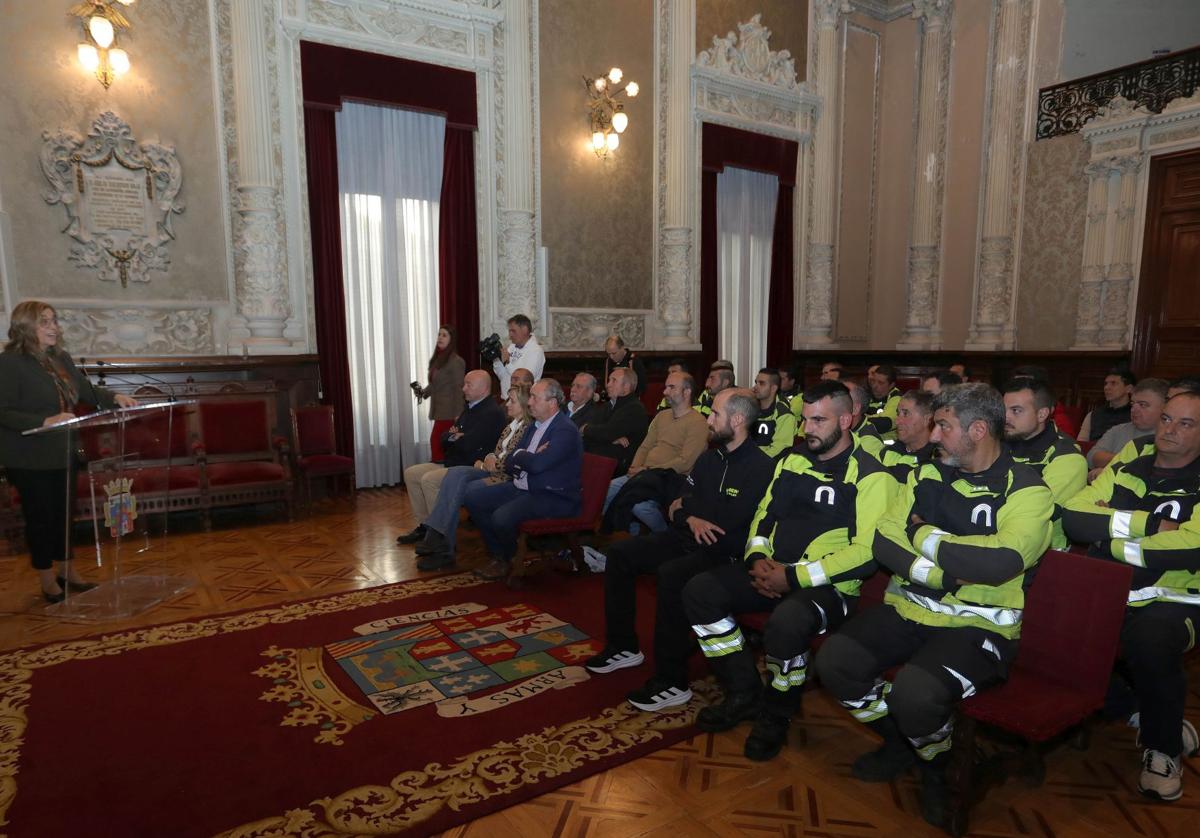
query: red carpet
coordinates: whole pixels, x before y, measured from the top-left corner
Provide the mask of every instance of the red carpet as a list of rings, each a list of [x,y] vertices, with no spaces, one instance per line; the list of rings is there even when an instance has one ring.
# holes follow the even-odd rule
[[[521,592],[459,574],[206,619],[21,650],[0,656],[0,821],[11,835],[247,836],[433,833],[505,807],[685,739],[701,696],[673,713],[641,714],[624,704],[623,695],[650,675],[650,664],[604,676],[589,676],[580,662],[603,641],[602,579],[545,577]],[[652,637],[652,604],[648,587],[640,598],[639,630],[646,647]]]

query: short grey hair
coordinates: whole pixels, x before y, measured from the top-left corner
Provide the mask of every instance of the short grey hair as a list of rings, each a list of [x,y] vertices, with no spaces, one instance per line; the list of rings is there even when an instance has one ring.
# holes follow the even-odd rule
[[[722,391],[721,395],[729,393],[726,397],[726,411],[731,415],[738,415],[742,416],[747,427],[757,418],[761,409],[751,390],[745,389],[736,389],[729,391]]]
[[[598,387],[598,382],[593,374],[586,372],[578,372],[575,376],[575,378],[584,377],[587,381],[588,385],[592,392],[596,391]]]
[[[546,385],[546,395],[554,400],[560,408],[565,404],[565,397],[563,389],[560,383],[554,378],[547,377],[540,380],[536,383]]]
[[[1169,384],[1165,379],[1157,378],[1144,378],[1135,385],[1133,391],[1134,393],[1145,392],[1151,392],[1157,394],[1164,402],[1168,399]]]
[[[619,374],[629,379],[631,388],[636,389],[638,382],[638,378],[636,373],[632,368],[624,367],[619,367],[612,370],[610,375]]]
[[[933,410],[952,409],[964,430],[976,421],[984,422],[990,435],[998,440],[1003,438],[1006,409],[1001,395],[993,386],[983,383],[966,383],[947,387],[934,399]]]

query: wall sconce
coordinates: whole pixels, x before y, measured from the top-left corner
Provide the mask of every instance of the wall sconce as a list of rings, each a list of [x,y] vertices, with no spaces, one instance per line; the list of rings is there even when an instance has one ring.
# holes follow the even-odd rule
[[[77,45],[77,55],[81,65],[94,74],[106,90],[114,80],[127,72],[131,65],[128,52],[116,45],[118,32],[130,29],[130,22],[116,5],[129,6],[136,0],[85,0],[69,10],[68,14],[79,19],[85,39]]]
[[[621,68],[613,67],[607,74],[594,78],[584,77],[584,83],[589,95],[589,123],[592,137],[591,144],[596,156],[602,159],[618,148],[621,134],[627,129],[629,121],[628,116],[624,111],[624,103],[616,99],[622,94],[627,98],[636,97],[640,89],[635,81],[622,82],[624,77]]]

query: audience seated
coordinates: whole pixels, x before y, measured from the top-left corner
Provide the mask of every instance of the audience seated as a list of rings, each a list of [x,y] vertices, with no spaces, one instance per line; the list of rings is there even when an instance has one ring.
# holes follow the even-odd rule
[[[1130,401],[1136,377],[1130,370],[1123,368],[1115,368],[1106,375],[1103,386],[1104,404],[1092,410],[1085,416],[1077,438],[1081,441],[1098,441],[1109,428],[1130,421]]]
[[[419,557],[417,564],[418,569],[428,571],[453,567],[455,563],[455,547],[460,508],[470,486],[476,481],[496,483],[512,479],[503,469],[504,463],[520,442],[532,420],[528,405],[530,390],[522,385],[511,387],[505,405],[509,423],[502,432],[493,451],[470,466],[455,466],[446,470],[430,514],[420,522],[424,528],[423,540],[416,545],[415,551]]]
[[[963,379],[958,374],[948,370],[937,370],[923,377],[921,387],[922,390],[935,396],[941,393],[946,387],[958,384],[963,383]]]
[[[1140,440],[1151,442],[1163,409],[1170,394],[1168,382],[1159,378],[1145,378],[1134,386],[1130,403],[1130,421],[1110,427],[1087,453],[1087,461],[1092,470],[1088,477],[1094,480],[1100,469],[1109,465],[1127,445],[1134,443],[1133,451],[1142,450],[1136,443]]]
[[[663,395],[673,404],[671,410],[658,413],[650,424],[644,439],[635,454],[626,474],[615,478],[610,482],[603,509],[614,527],[636,531],[639,523],[656,533],[668,529],[663,510],[669,499],[679,496],[676,489],[707,445],[708,431],[705,418],[691,408],[695,385],[694,379],[686,373],[673,373],[667,377]]]
[[[875,457],[863,450],[850,430],[854,412],[850,394],[840,382],[826,381],[807,390],[803,396],[806,431],[803,451],[792,453],[780,462],[751,524],[743,562],[724,565],[692,578],[683,589],[684,610],[710,666],[724,689],[723,701],[699,710],[695,726],[709,732],[728,730],[747,719],[754,722],[744,746],[745,757],[757,761],[773,759],[786,743],[790,720],[798,708],[807,673],[810,643],[815,636],[836,630],[854,609],[862,580],[875,572],[870,549],[877,521],[895,497],[898,484]],[[769,682],[766,690],[734,615],[754,611],[773,611],[765,628],[764,645]]]
[[[735,386],[735,377],[732,364],[729,360],[720,359],[712,363],[705,384],[705,388],[698,397],[695,407],[705,418],[711,411],[711,404],[716,395],[721,391]]]
[[[398,543],[409,544],[419,541],[425,537],[424,520],[428,517],[437,497],[439,489],[448,469],[457,466],[468,466],[483,458],[495,445],[505,423],[505,413],[491,397],[491,378],[485,370],[473,370],[465,376],[463,386],[466,407],[443,437],[444,464],[418,463],[404,469],[404,480],[409,496],[413,514],[419,523],[414,529],[398,537]]]
[[[507,321],[510,344],[506,347],[501,347],[501,356],[493,361],[493,368],[500,382],[500,394],[507,394],[513,383],[512,378],[514,370],[521,368],[528,370],[532,378],[530,385],[541,378],[545,362],[544,351],[532,333],[532,323],[528,316],[519,314],[512,317]]]
[[[870,453],[877,457],[881,457],[883,446],[883,440],[875,426],[868,422],[865,413],[869,399],[869,394],[862,385],[853,380],[843,380],[842,382],[851,395],[854,410],[852,430],[859,437],[861,445]]]
[[[775,460],[781,457],[791,449],[796,435],[797,422],[791,408],[785,400],[779,397],[780,375],[778,371],[772,368],[764,368],[759,370],[754,382],[753,393],[760,409],[754,428],[754,442]]]
[[[606,644],[604,650],[584,664],[589,671],[600,674],[638,665],[644,660],[635,629],[636,585],[638,575],[655,574],[657,585],[654,645],[655,671],[643,687],[628,694],[629,703],[641,710],[656,711],[688,702],[693,697],[687,681],[687,660],[695,647],[683,609],[682,590],[687,581],[701,571],[729,564],[743,553],[752,516],[771,479],[773,463],[748,437],[758,408],[750,390],[725,389],[716,396],[706,421],[711,448],[700,454],[678,497],[669,505],[670,530],[614,543],[609,549],[605,573]]]
[[[580,427],[598,418],[602,408],[596,397],[598,384],[594,376],[585,372],[580,372],[574,377],[570,390],[570,399],[566,407],[567,413],[576,426]]]
[[[896,439],[885,441],[879,457],[882,463],[901,485],[907,480],[908,474],[918,466],[935,460],[939,452],[937,445],[930,440],[933,423],[932,408],[934,396],[925,391],[910,391],[901,397],[897,411],[896,428]]]
[[[876,365],[868,375],[867,384],[871,397],[866,410],[866,418],[881,435],[890,435],[893,430],[900,396],[900,392],[896,385],[896,374],[895,367],[888,365]]]
[[[648,424],[646,412],[635,392],[636,376],[630,368],[616,368],[610,374],[607,383],[608,401],[601,404],[601,410],[596,419],[581,426],[584,448],[589,453],[609,457],[617,461],[616,476],[626,474],[633,457],[645,436]]]
[[[1076,443],[1058,430],[1049,417],[1057,399],[1043,380],[1022,377],[1013,379],[1004,387],[1005,423],[1004,438],[1015,461],[1027,465],[1037,472],[1052,494],[1055,503],[1051,549],[1067,549],[1068,543],[1062,529],[1061,517],[1062,505],[1080,491],[1087,483],[1087,464]]]
[[[569,517],[579,514],[581,504],[582,444],[579,431],[561,409],[565,397],[560,384],[553,379],[543,379],[532,387],[528,405],[535,423],[527,428],[517,448],[504,462],[503,469],[513,480],[490,484],[486,481],[475,481],[467,490],[464,503],[479,529],[491,561],[475,573],[483,579],[496,580],[508,577],[516,550],[519,525],[526,520],[551,517]],[[629,375],[629,370],[618,370],[613,373],[614,381],[622,371]]]
[[[1109,463],[1106,467],[1112,469],[1145,454],[1155,453],[1154,434],[1137,437],[1127,443]],[[1172,380],[1167,390],[1167,400],[1183,392],[1189,392],[1200,393],[1200,378],[1192,377],[1183,377]],[[1094,479],[1096,473],[1092,473],[1089,479]]]
[[[605,345],[606,360],[603,381],[607,382],[612,370],[620,368],[632,369],[636,376],[636,384],[635,391],[639,397],[645,390],[648,380],[644,364],[634,353],[626,347],[623,339],[620,335],[614,334],[607,338]]]
[[[790,405],[793,399],[802,395],[802,389],[800,379],[800,369],[794,365],[790,367],[782,365],[777,368],[780,376],[780,382],[779,397]]]
[[[822,366],[820,377],[821,381],[828,380],[840,380],[843,373],[843,367],[839,362],[833,361],[827,361]]]
[[[1124,464],[1119,470],[1104,469],[1091,485],[1065,504],[1063,522],[1069,538],[1092,545],[1088,554],[1133,565],[1133,574],[1121,642],[1121,658],[1116,689],[1110,690],[1108,711],[1138,729],[1138,742],[1143,749],[1138,790],[1148,797],[1171,802],[1182,795],[1182,757],[1197,755],[1200,745],[1195,727],[1183,718],[1188,689],[1181,657],[1196,646],[1196,628],[1200,623],[1200,519],[1197,508],[1200,497],[1200,394],[1184,391],[1171,398],[1162,409],[1155,436],[1155,450]]]
[[[1001,395],[984,383],[952,386],[935,399],[933,440],[943,448],[942,460],[914,470],[896,502],[880,520],[873,544],[874,560],[894,574],[883,605],[853,616],[825,643],[815,662],[822,685],[883,739],[883,747],[854,761],[852,775],[867,782],[890,782],[918,762],[921,766],[921,811],[928,823],[944,827],[949,807],[945,771],[949,759],[955,706],[963,698],[1003,680],[1016,653],[1026,578],[1049,544],[1054,499],[1035,471],[1014,461],[1002,442],[1005,412]],[[890,682],[882,674],[900,663],[902,667]]]

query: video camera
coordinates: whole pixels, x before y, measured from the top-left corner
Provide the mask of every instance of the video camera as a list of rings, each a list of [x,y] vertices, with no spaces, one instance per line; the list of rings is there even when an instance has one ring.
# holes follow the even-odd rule
[[[413,392],[419,404],[423,402],[425,398],[424,392],[419,382],[413,380],[409,385]]]
[[[485,364],[490,364],[495,360],[501,357],[502,346],[500,337],[497,333],[493,333],[485,338],[479,343],[478,350],[481,360]]]

